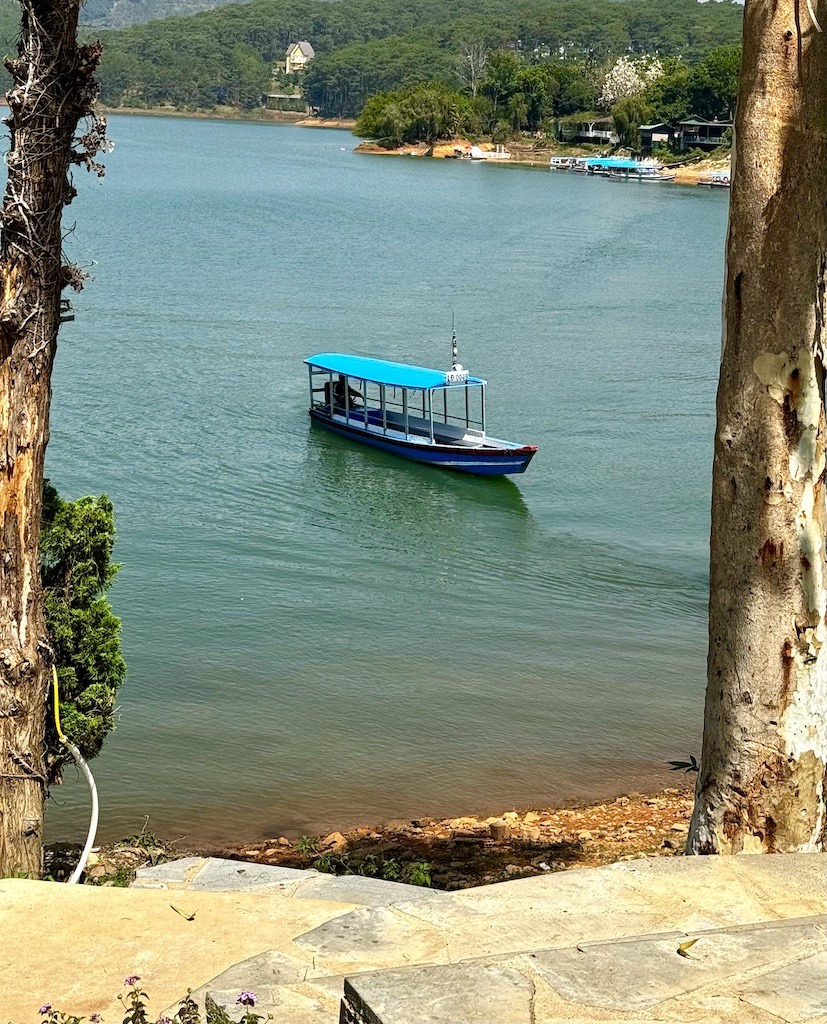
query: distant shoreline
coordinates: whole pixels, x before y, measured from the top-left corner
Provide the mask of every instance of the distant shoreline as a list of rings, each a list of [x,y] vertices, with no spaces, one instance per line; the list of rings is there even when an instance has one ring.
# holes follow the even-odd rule
[[[470,148],[469,140],[457,138],[450,140],[441,140],[431,147],[425,143],[407,144],[395,149],[386,149],[369,140],[364,140],[355,147],[354,152],[360,154],[419,158],[456,159],[455,149],[459,146]],[[511,143],[507,145],[512,154],[511,159],[491,161],[491,166],[506,167],[528,167],[548,169],[551,156],[588,156],[596,154],[570,148],[534,147]],[[729,173],[730,162],[728,157],[714,159],[706,159],[695,163],[676,166],[672,168],[675,172],[674,184],[696,186],[702,175],[717,171]],[[492,144],[480,144],[483,149],[493,149]]]
[[[182,111],[172,107],[135,108],[123,107],[102,107],[102,112],[108,116],[117,115],[179,118],[201,120],[216,120],[265,125],[291,125],[321,129],[353,130],[356,120],[316,118],[285,111],[264,111],[253,116],[246,116],[235,108],[191,111]]]

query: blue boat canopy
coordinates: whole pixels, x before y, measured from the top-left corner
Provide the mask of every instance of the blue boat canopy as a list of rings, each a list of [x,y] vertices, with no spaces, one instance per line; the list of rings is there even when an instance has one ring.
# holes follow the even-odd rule
[[[483,386],[486,382],[479,378],[469,376],[466,380],[454,382],[448,380],[448,371],[443,371],[382,360],[337,353],[322,353],[308,358],[303,361],[312,367],[382,385],[409,389],[426,390],[454,387]]]
[[[589,167],[600,167],[608,169],[637,169],[644,165],[640,162],[632,159],[615,157],[616,158],[585,158],[584,163]]]

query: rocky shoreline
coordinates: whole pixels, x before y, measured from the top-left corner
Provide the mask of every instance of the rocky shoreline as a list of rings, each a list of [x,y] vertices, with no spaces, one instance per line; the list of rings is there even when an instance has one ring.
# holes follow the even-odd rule
[[[676,855],[684,850],[693,802],[690,784],[651,795],[631,794],[606,802],[571,808],[548,808],[513,811],[485,817],[471,815],[441,819],[396,820],[292,842],[284,836],[239,848],[209,851],[214,855],[265,864],[304,868],[315,866],[338,873],[370,873],[358,870],[364,865],[381,870],[382,863],[394,862],[404,874],[406,865],[427,863],[432,886],[450,890],[565,869],[594,867],[622,860]]]
[[[167,843],[147,831],[94,851],[88,859],[85,881],[93,885],[128,886],[138,868],[190,856],[217,857],[283,867],[312,868],[336,874],[358,874],[447,890],[464,889],[543,873],[585,867],[598,867],[618,861],[681,855],[685,849],[693,803],[691,779],[655,794],[632,793],[606,802],[571,807],[554,807],[507,811],[483,817],[471,814],[452,818],[399,818],[374,825],[361,825],[324,835],[290,840],[285,835],[244,846],[189,848],[180,843]],[[70,877],[81,849],[74,844],[53,844],[46,852],[46,872],[58,882]]]
[[[304,869],[313,868],[335,874],[359,874],[453,890],[555,871],[602,866],[619,861],[679,855],[684,851],[694,799],[689,779],[682,785],[652,794],[630,793],[610,801],[572,807],[513,810],[489,816],[468,815],[452,818],[397,819],[294,840],[281,836],[242,846],[190,848],[179,842],[168,844],[147,831],[93,852],[87,864],[86,883],[111,886],[128,885],[138,868],[188,856],[212,856],[262,864]],[[69,875],[81,850],[74,845],[56,844],[47,849],[47,872],[58,881]]]

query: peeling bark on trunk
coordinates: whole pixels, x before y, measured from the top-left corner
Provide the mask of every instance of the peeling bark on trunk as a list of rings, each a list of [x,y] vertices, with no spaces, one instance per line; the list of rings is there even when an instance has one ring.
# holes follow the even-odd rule
[[[93,158],[105,139],[105,123],[95,122],[87,135],[76,141],[77,122],[89,114],[98,91],[93,76],[100,54],[100,45],[77,46],[78,0],[22,1],[22,33],[16,59],[5,62],[14,82],[8,95],[10,139],[7,185],[0,215],[0,529],[3,538],[0,554],[0,876],[15,871],[38,877],[42,869],[42,828],[45,791],[44,734],[50,663],[40,582],[39,545],[44,456],[49,434],[50,379],[61,316],[61,291],[68,285],[79,287],[82,277],[75,267],[63,266],[61,215],[75,194],[68,175],[71,163],[83,163],[97,170]]]
[[[736,121],[736,149],[727,250],[722,361],[717,403],[712,510],[708,679],[701,764],[688,847],[690,854],[812,851],[825,849],[825,767],[827,755],[827,566],[825,559],[825,291],[827,287],[827,34],[825,0],[746,0],[743,61]]]

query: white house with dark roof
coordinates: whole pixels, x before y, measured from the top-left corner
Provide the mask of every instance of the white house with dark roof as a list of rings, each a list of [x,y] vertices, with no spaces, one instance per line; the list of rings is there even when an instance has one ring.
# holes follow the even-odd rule
[[[291,43],[287,48],[285,60],[285,67],[286,73],[290,74],[301,71],[305,68],[309,61],[315,57],[315,51],[311,44],[307,40]]]

